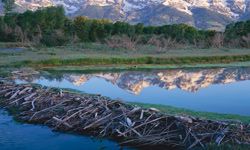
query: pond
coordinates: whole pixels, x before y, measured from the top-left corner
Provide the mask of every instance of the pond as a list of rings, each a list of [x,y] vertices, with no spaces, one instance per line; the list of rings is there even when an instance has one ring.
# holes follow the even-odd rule
[[[164,70],[142,71],[109,72],[78,74],[80,73],[65,73],[58,76],[44,76],[34,77],[23,80],[17,80],[18,83],[28,82],[37,83],[46,86],[48,86],[73,89],[88,93],[99,94],[110,97],[114,99],[120,99],[124,101],[166,105],[189,109],[197,111],[214,112],[226,114],[237,114],[250,116],[250,68],[227,68],[205,69],[176,69]]]
[[[123,149],[125,150],[129,148],[122,148],[117,145],[117,143],[107,140],[101,140],[88,137],[61,133],[53,132],[48,128],[44,126],[33,125],[27,124],[23,124],[15,122],[12,117],[11,117],[4,111],[0,109],[0,149],[3,150],[71,150],[69,149],[76,150],[102,150],[119,149]]]

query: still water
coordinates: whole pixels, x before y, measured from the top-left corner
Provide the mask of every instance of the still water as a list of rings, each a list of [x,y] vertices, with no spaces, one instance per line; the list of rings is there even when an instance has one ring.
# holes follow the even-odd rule
[[[9,52],[7,53],[12,52],[18,52],[24,50],[24,48],[0,48],[0,52]]]
[[[27,124],[23,124],[15,122],[12,117],[11,117],[4,111],[0,109],[0,150],[72,150],[117,150],[122,149],[126,150],[128,148],[122,148],[117,145],[117,143],[107,140],[99,140],[88,137],[53,132],[48,128],[44,126],[40,126]]]
[[[27,82],[37,83],[46,86],[65,88],[69,88],[89,93],[98,94],[131,102],[135,102],[157,104],[167,105],[199,111],[213,112],[231,114],[250,115],[250,68],[220,68],[216,69],[187,69],[164,70],[144,71],[109,72],[86,74],[78,74],[66,73],[55,77],[45,76],[34,77],[20,80],[17,80],[18,83]]]

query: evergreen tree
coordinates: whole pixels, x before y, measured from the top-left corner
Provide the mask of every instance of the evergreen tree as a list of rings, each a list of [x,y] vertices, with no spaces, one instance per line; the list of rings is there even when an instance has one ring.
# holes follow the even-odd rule
[[[2,1],[4,4],[4,8],[5,14],[11,13],[14,7],[15,1],[16,0],[2,0]]]

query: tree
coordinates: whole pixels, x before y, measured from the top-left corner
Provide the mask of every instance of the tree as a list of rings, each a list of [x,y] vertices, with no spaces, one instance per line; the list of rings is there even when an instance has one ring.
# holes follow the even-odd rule
[[[4,8],[5,14],[11,13],[14,7],[15,1],[16,0],[2,0],[2,1],[4,4]]]
[[[138,34],[143,34],[144,25],[141,23],[139,23],[135,25],[135,33]]]
[[[215,35],[211,40],[211,46],[215,48],[221,48],[222,47],[224,43],[223,43],[224,41],[224,37],[223,33],[216,33]]]
[[[88,42],[89,40],[89,35],[91,24],[91,20],[86,17],[79,16],[81,17],[76,17],[74,20],[74,25],[75,31],[77,35],[81,40],[82,41]]]

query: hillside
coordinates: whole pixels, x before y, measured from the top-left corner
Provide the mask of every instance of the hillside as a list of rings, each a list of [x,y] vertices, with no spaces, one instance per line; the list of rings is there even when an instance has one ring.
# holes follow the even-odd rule
[[[158,25],[169,24],[184,23],[203,29],[210,29],[223,30],[226,25],[232,22],[250,19],[250,0],[16,0],[16,11],[22,12],[28,9],[31,10],[35,10],[42,7],[55,6],[61,5],[65,8],[67,15],[72,17],[81,15],[90,17],[91,18],[108,18],[114,21],[120,20],[135,24],[138,23],[143,23],[147,25]],[[0,12],[1,14],[3,8],[0,6]]]

